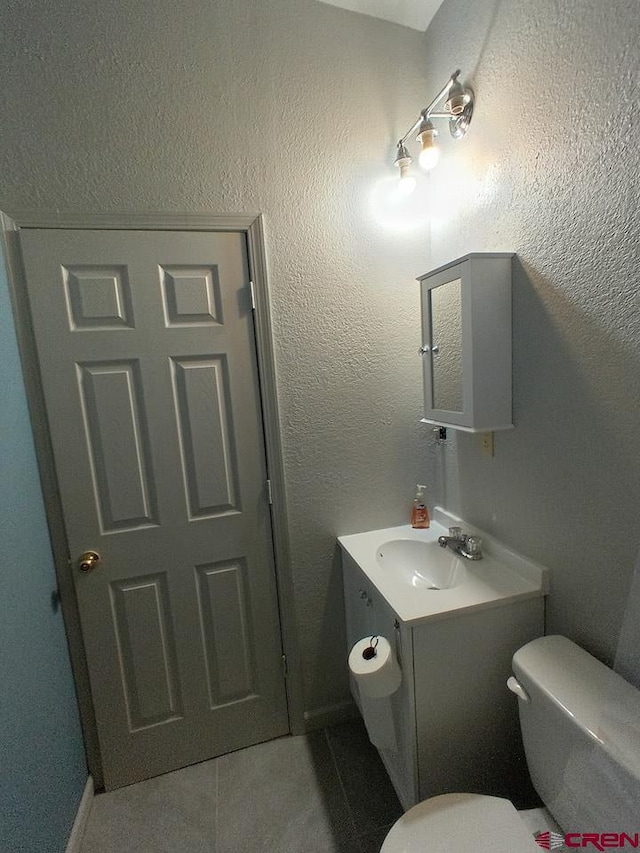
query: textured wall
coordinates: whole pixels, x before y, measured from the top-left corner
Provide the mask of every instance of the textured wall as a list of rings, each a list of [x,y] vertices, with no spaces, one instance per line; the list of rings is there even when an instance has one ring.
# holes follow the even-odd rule
[[[60,853],[65,847],[87,777],[81,731],[61,612],[52,609],[51,595],[56,582],[31,432],[2,255],[0,251],[0,386],[3,395],[0,410],[0,675],[0,850],[15,853]]]
[[[1,30],[6,43],[1,55],[4,140],[0,152],[3,181],[0,208],[104,212],[131,211],[264,212],[266,222],[296,599],[309,711],[340,701],[346,697],[340,577],[335,555],[335,535],[407,520],[416,482],[428,482],[426,434],[418,423],[420,408],[418,290],[413,278],[428,267],[428,232],[400,236],[379,226],[368,205],[371,188],[392,172],[393,145],[424,101],[423,34],[309,0],[199,0],[115,3],[64,1],[47,4],[15,3]]]
[[[200,0],[146,4],[13,3],[2,30],[3,118],[1,207],[77,211],[262,211],[266,217],[298,622],[304,656],[308,710],[343,699],[340,586],[333,545],[335,534],[404,521],[416,481],[439,482],[439,500],[552,568],[551,624],[606,658],[612,658],[638,546],[640,467],[637,277],[638,113],[630,110],[637,93],[637,0],[536,0],[445,0],[426,36],[309,0],[268,0],[259,4]],[[412,276],[469,251],[516,250],[522,260],[514,291],[515,430],[497,435],[495,459],[480,457],[474,438],[455,433],[446,449],[426,452],[429,433],[417,424],[419,404],[417,292]],[[386,176],[392,145],[416,110],[458,65],[474,85],[479,102],[470,135],[458,145],[441,136],[444,159],[431,179],[432,256],[425,233],[397,234],[378,226],[369,208],[369,189]]]
[[[496,434],[494,460],[481,456],[474,437],[457,433],[437,461],[439,499],[448,507],[552,568],[549,630],[565,633],[608,661],[613,661],[620,627],[627,617],[627,600],[640,538],[640,302],[638,293],[640,160],[638,99],[640,23],[637,0],[476,0],[446,0],[426,34],[425,53],[429,89],[435,89],[458,66],[476,92],[477,107],[470,133],[460,144],[440,136],[445,150],[441,168],[430,178],[433,208],[431,265],[435,266],[470,251],[515,251],[521,260],[514,282],[514,399],[516,430]],[[616,663],[625,670],[624,654]]]

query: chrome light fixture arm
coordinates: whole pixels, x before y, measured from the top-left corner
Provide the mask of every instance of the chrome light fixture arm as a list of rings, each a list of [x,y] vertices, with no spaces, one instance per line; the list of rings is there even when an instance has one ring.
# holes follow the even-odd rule
[[[443,118],[450,119],[454,118],[450,112],[434,112],[436,107],[440,101],[448,95],[452,87],[457,83],[461,70],[457,69],[452,75],[445,85],[428,106],[422,110],[419,116],[414,123],[399,141],[398,145],[403,144],[408,140],[411,135],[417,131],[424,119],[435,118]],[[473,100],[471,93],[471,101]],[[471,90],[466,91],[471,92]]]

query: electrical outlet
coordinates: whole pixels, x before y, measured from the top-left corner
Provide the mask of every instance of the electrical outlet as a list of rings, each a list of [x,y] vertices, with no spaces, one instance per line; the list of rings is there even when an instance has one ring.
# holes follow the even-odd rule
[[[486,432],[481,434],[481,444],[482,452],[486,455],[492,457],[495,455],[494,448],[494,432]]]

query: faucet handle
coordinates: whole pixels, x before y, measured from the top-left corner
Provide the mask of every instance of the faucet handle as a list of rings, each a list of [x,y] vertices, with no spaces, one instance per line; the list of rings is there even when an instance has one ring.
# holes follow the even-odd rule
[[[449,537],[456,541],[464,541],[465,537],[462,528],[458,526],[449,527]]]
[[[481,555],[481,551],[482,541],[481,537],[471,535],[466,537],[465,548],[466,552],[471,556]]]

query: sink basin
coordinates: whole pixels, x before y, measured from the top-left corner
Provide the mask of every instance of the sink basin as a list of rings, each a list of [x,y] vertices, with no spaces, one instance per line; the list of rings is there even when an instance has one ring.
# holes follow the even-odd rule
[[[467,581],[469,573],[461,558],[449,549],[442,548],[437,542],[418,541],[414,539],[398,539],[384,542],[377,550],[376,557],[378,565],[386,572],[391,572],[404,583],[416,588],[435,590],[451,589]]]
[[[355,564],[355,572],[360,571],[363,582],[359,594],[373,586],[390,606],[400,621],[414,625],[427,621],[448,618],[455,614],[489,608],[527,598],[545,595],[548,590],[547,570],[517,554],[483,531],[473,527],[440,507],[435,507],[429,529],[415,529],[407,525],[339,536],[344,565]],[[440,547],[437,540],[440,535],[446,535],[450,526],[460,526],[467,532],[483,537],[483,559],[476,562],[466,560],[448,548]]]

